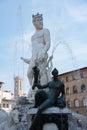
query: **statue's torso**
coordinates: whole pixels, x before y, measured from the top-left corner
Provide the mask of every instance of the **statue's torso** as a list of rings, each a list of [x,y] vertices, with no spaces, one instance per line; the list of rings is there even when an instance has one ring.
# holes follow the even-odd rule
[[[31,40],[32,42],[32,55],[34,56],[38,56],[38,54],[40,51],[41,50],[44,48],[44,32],[45,31],[42,30],[38,31],[33,35]]]
[[[42,52],[43,51],[46,44],[45,42],[44,35],[47,30],[48,29],[41,29],[43,30],[36,31],[32,37],[31,39],[32,45],[32,57],[36,59],[38,59],[35,57],[39,57]]]
[[[35,32],[31,39],[33,45],[34,44],[38,44],[36,45],[41,44],[43,44],[44,32],[43,28],[42,30],[39,30]]]
[[[52,98],[55,98],[59,96],[61,92],[62,85],[63,85],[61,81],[59,80],[55,81],[53,81],[49,82],[49,90],[48,94],[51,95]]]

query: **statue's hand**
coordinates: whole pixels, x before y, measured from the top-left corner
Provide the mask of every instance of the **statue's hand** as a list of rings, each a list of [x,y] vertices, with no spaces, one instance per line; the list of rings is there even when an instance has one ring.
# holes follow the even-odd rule
[[[32,89],[34,90],[36,86],[38,89],[41,89],[41,85],[39,84],[33,84]]]
[[[46,55],[45,51],[41,51],[43,52],[39,53],[38,57],[39,61],[43,61],[41,60],[45,59],[45,53]]]
[[[33,91],[36,86],[34,84],[32,87]]]
[[[40,89],[41,89],[41,85],[39,84],[37,84],[37,88]]]

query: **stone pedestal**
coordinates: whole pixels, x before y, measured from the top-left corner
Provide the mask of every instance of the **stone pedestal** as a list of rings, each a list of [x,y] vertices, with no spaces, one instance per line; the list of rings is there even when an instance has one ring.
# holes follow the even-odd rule
[[[53,107],[46,109],[40,116],[40,117],[37,122],[37,124],[35,130],[43,130],[43,126],[48,123],[49,125],[49,127],[51,123],[56,124],[57,128],[57,130],[70,130],[70,125],[69,127],[70,123],[71,113],[67,108],[61,109],[54,107]],[[34,109],[30,109],[29,112],[28,112],[31,117],[31,124],[32,122],[32,121],[35,115],[36,115],[37,109],[33,108]]]

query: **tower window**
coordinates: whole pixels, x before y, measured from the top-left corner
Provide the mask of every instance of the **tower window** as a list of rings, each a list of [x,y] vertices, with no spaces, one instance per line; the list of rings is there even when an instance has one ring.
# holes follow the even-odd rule
[[[18,86],[18,82],[16,80],[15,85],[16,86]]]

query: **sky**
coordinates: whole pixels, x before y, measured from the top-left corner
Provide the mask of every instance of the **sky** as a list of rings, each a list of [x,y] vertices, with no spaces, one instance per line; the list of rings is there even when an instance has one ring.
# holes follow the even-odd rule
[[[38,12],[42,14],[43,14],[43,16],[44,28],[48,28],[50,32],[51,38],[51,46],[49,51],[49,55],[51,55],[53,50],[55,50],[53,54],[53,67],[55,67],[59,70],[59,74],[61,74],[73,70],[85,67],[87,67],[87,57],[86,59],[87,53],[87,0],[34,0],[0,0],[0,81],[4,82],[3,89],[6,90],[13,92],[14,88],[14,76],[18,76],[19,75],[23,77],[23,92],[27,92],[29,88],[29,85],[27,77],[27,73],[28,65],[24,63],[23,62],[20,58],[22,56],[28,58],[32,57],[31,56],[31,37],[35,31],[35,29],[32,23],[32,15],[37,13]]]

